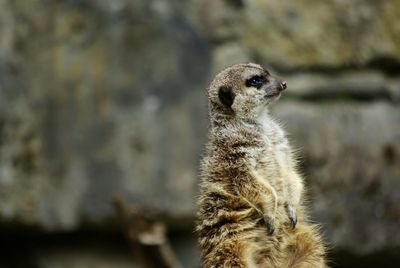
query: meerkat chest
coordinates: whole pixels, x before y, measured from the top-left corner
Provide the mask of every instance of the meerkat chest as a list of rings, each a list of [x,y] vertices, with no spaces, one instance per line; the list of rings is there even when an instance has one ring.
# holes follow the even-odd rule
[[[258,168],[262,171],[269,173],[280,173],[280,170],[285,168],[289,157],[290,147],[284,131],[280,126],[276,123],[266,114],[259,117],[258,121],[261,127],[261,134],[263,142],[262,148],[260,148],[259,159],[258,164],[259,162]]]
[[[256,119],[261,127],[261,135],[264,142],[264,149],[268,151],[274,151],[283,153],[289,149],[288,142],[284,130],[275,122],[273,120],[266,112],[260,116]]]

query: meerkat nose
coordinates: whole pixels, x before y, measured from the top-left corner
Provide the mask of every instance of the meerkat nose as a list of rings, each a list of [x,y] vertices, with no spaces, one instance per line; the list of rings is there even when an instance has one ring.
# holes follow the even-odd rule
[[[280,85],[281,91],[285,90],[287,88],[287,84],[286,81],[282,81],[281,83],[280,81]]]

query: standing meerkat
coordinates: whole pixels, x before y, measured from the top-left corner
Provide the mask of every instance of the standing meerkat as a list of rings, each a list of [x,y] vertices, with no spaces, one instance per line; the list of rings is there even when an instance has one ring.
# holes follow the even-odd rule
[[[268,114],[268,106],[279,98],[286,85],[284,81],[279,80],[258,64],[236,64],[220,72],[212,81],[208,90],[210,123],[211,123],[205,155],[201,164],[201,180],[196,229],[199,236],[203,267],[327,267],[324,259],[325,248],[316,226],[309,223],[302,198],[303,181],[296,168],[296,162],[284,131]]]

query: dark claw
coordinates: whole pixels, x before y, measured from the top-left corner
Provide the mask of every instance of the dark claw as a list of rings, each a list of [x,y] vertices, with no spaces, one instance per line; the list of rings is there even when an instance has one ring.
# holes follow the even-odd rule
[[[295,229],[297,222],[297,217],[292,218],[294,217],[289,217],[290,219],[290,225],[292,229]]]
[[[269,223],[267,223],[268,235],[273,235],[273,234],[275,230],[275,229],[274,225],[273,225]]]
[[[293,230],[296,226],[297,222],[297,216],[293,209],[292,210],[289,206],[288,209],[288,214],[290,221],[290,225]]]
[[[271,221],[267,216],[266,218],[264,218],[265,223],[268,231],[268,235],[272,235],[274,233],[275,229],[275,228]]]

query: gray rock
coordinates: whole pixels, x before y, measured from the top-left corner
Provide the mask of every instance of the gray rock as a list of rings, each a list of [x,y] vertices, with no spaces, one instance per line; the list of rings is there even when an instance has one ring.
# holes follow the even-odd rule
[[[300,151],[301,167],[306,176],[314,219],[321,223],[328,240],[336,247],[359,253],[368,253],[400,245],[400,237],[396,232],[400,227],[400,195],[398,191],[400,184],[400,108],[383,102],[367,103],[329,103],[322,105],[308,103],[282,102],[274,106],[274,112],[287,128],[295,145]]]
[[[195,0],[197,21],[217,43],[222,43],[228,40],[237,40],[245,47],[250,50],[256,59],[260,62],[284,69],[296,70],[296,68],[311,69],[335,69],[339,67],[371,65],[385,67],[381,65],[398,65],[400,61],[400,34],[398,23],[400,4],[398,0],[380,1],[334,1],[302,0],[293,2],[287,1],[257,0],[253,1],[221,0]]]
[[[209,69],[210,53],[207,42],[195,31],[185,18],[182,10],[172,3],[165,6],[160,2],[120,1],[111,4],[106,1],[65,1],[29,1],[2,2],[5,8],[0,11],[8,16],[14,24],[3,29],[11,36],[0,43],[0,51],[14,54],[14,62],[3,57],[0,63],[0,131],[1,135],[0,160],[0,217],[3,221],[34,225],[47,229],[73,229],[83,222],[101,224],[114,215],[110,197],[115,192],[123,193],[146,206],[166,211],[171,218],[192,215],[198,159],[206,126],[202,117],[205,109],[203,88]]]
[[[136,263],[129,254],[118,252],[109,248],[103,248],[93,245],[89,245],[85,247],[80,246],[72,248],[55,248],[41,252],[36,256],[34,266],[42,268],[86,268],[90,267],[107,268],[111,267],[118,268],[136,268],[143,267]]]
[[[117,268],[134,267],[143,267],[142,263],[137,257],[127,238],[123,236],[121,232],[87,232],[82,232],[60,233],[56,234],[34,233],[27,232],[22,235],[19,233],[9,233],[6,235],[2,234],[0,258],[0,267],[27,267],[50,268],[68,268],[113,267]],[[199,252],[197,248],[197,241],[192,231],[171,232],[169,236],[171,245],[176,257],[184,268],[191,268],[199,267]]]
[[[288,76],[286,80],[289,88],[287,94],[292,97],[309,100],[318,101],[338,99],[344,99],[358,101],[363,101],[384,100],[398,104],[400,90],[399,86],[400,84],[398,80],[386,76],[379,72],[368,70],[362,71],[349,71],[342,73],[326,75],[311,73],[299,73],[294,75]]]

